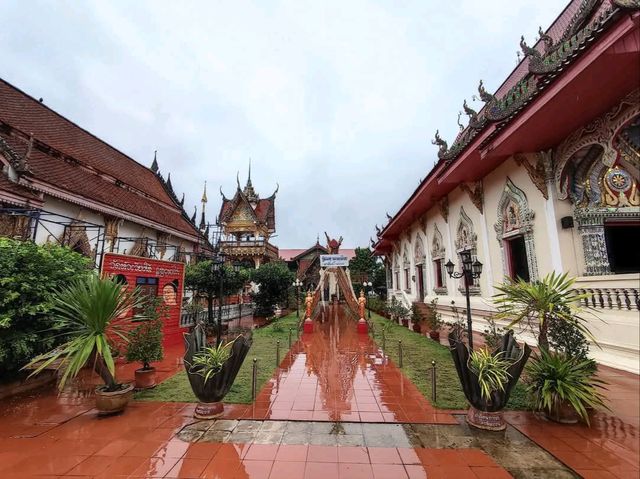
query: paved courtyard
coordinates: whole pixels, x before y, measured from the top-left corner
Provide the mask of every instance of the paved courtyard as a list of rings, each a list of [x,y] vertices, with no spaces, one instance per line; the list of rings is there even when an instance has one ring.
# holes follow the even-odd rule
[[[394,364],[385,360],[376,345],[368,337],[356,335],[354,322],[336,315],[296,343],[270,381],[262,388],[255,405],[226,405],[224,417],[215,421],[197,421],[192,416],[195,404],[133,401],[122,415],[97,418],[90,391],[97,378],[86,377],[58,396],[52,390],[4,401],[0,407],[0,477],[97,477],[276,478],[316,477],[365,478],[425,478],[576,477],[621,478],[638,477],[638,377],[604,368],[604,375],[610,383],[611,413],[596,413],[591,427],[558,425],[527,412],[507,412],[509,427],[502,433],[483,432],[467,427],[462,411],[441,411],[434,409]],[[159,368],[162,380],[181,370],[181,348],[171,348]],[[134,365],[118,365],[120,380],[132,378]]]

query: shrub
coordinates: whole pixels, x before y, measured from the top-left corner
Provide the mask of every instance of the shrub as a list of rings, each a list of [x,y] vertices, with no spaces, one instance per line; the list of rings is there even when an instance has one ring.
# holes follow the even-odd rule
[[[441,317],[441,313],[438,312],[437,307],[438,298],[436,297],[429,302],[428,309],[428,314],[426,319],[426,323],[430,330],[435,331],[440,330],[444,323]]]
[[[469,367],[477,376],[481,394],[483,399],[489,403],[491,402],[493,392],[505,392],[505,386],[509,380],[510,376],[508,372],[511,362],[505,358],[502,352],[495,355],[483,348],[471,352],[469,358]]]
[[[8,380],[16,376],[21,368],[33,357],[43,353],[64,342],[64,331],[52,331],[55,321],[52,313],[53,301],[53,292],[68,284],[73,280],[88,275],[91,267],[88,259],[72,251],[68,248],[55,245],[40,246],[30,241],[23,242],[0,237],[0,371],[2,371],[2,380]]]
[[[163,349],[162,345],[163,335],[163,326],[164,320],[167,316],[168,309],[161,297],[154,297],[146,299],[143,314],[147,319],[140,322],[129,334],[129,342],[127,346],[126,360],[130,362],[137,361],[142,363],[144,371],[151,369],[150,363],[156,361],[161,361],[163,358]]]
[[[579,416],[589,424],[587,408],[606,407],[604,402],[605,398],[601,391],[605,383],[596,377],[590,360],[583,360],[576,358],[571,358],[561,353],[551,352],[541,348],[540,353],[530,361],[527,368],[528,378],[528,390],[535,402],[537,409],[546,411],[551,414],[563,403],[570,404]]]

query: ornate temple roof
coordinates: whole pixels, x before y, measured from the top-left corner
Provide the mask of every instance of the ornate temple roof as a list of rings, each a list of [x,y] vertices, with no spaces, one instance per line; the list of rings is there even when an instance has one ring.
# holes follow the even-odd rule
[[[20,186],[39,193],[44,192],[53,196],[65,194],[67,200],[74,197],[95,203],[96,209],[107,208],[111,214],[136,221],[128,216],[138,216],[160,226],[170,228],[196,239],[199,235],[194,225],[190,223],[174,193],[169,179],[166,183],[159,174],[144,166],[7,82],[0,79],[0,148],[15,161],[25,161],[26,167],[21,173]]]
[[[251,181],[250,168],[247,183],[242,190],[238,179],[237,184],[237,188],[233,198],[229,199],[225,197],[221,189],[222,203],[219,215],[219,221],[222,223],[228,223],[231,218],[234,211],[243,203],[248,206],[255,218],[254,219],[258,225],[264,225],[271,232],[275,232],[275,201],[278,190],[277,187],[272,195],[264,199],[260,199],[258,194],[255,191]]]

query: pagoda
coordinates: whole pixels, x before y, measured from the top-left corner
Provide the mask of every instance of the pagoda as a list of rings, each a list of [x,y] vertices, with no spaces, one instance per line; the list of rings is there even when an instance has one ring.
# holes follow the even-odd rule
[[[237,189],[232,199],[226,198],[221,188],[222,204],[218,219],[221,230],[221,236],[219,244],[221,250],[231,261],[244,263],[257,268],[262,264],[273,260],[277,260],[279,256],[278,248],[269,242],[270,237],[275,233],[275,200],[278,188],[267,198],[261,199],[253,187],[251,177],[251,168],[249,165],[249,172],[247,182],[243,190],[240,186],[239,177],[237,181]]]

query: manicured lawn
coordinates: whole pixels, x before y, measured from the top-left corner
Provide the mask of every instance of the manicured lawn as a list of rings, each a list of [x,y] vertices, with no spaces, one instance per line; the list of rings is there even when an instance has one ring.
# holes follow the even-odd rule
[[[289,329],[292,328],[293,343],[296,339],[296,332],[298,325],[298,320],[294,312],[273,322],[267,326],[253,331],[253,342],[248,354],[229,393],[225,398],[223,402],[232,403],[251,403],[251,389],[252,365],[254,357],[258,359],[258,393],[267,380],[271,378],[275,370],[276,352],[276,341],[280,339],[280,359],[284,358],[288,350],[288,343]],[[183,371],[163,382],[153,389],[136,393],[135,399],[157,401],[198,402],[190,387],[186,373]]]
[[[398,366],[398,340],[402,340],[403,350],[403,372],[410,379],[429,401],[431,401],[431,361],[436,360],[436,388],[437,396],[435,405],[440,408],[451,409],[466,409],[468,405],[460,384],[451,355],[447,347],[438,343],[423,335],[418,334],[396,323],[386,319],[374,313],[371,318],[374,325],[374,338],[378,345],[382,348],[382,331],[386,325],[386,353],[394,363]],[[519,382],[512,392],[507,409],[527,409],[526,393],[523,385]]]

